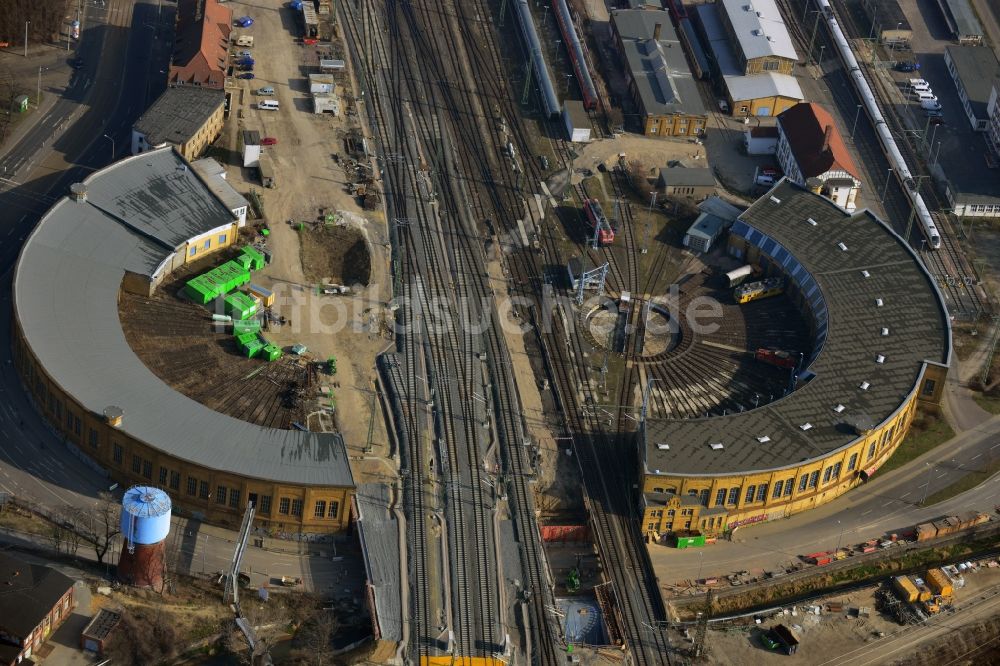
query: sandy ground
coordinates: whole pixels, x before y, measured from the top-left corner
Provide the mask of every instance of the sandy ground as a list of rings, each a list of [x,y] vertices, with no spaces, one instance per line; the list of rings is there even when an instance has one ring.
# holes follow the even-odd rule
[[[898,645],[901,649],[893,650],[892,659],[899,659],[915,652],[927,628],[904,628],[875,611],[874,586],[842,595],[835,595],[813,603],[818,604],[833,601],[843,602],[845,611],[841,613],[822,612],[819,616],[805,613],[802,606],[797,606],[796,615],[783,615],[766,621],[759,626],[752,624],[746,627],[710,627],[706,642],[709,651],[708,662],[714,664],[740,666],[744,664],[816,664],[849,663],[888,663],[887,659],[861,655],[859,651]],[[800,645],[796,654],[791,656],[769,650],[762,645],[759,636],[761,629],[767,630],[777,624],[798,625]],[[1000,567],[964,574],[967,586],[955,589],[955,603],[959,607],[1000,584]],[[960,611],[946,619],[947,626],[956,628],[979,617]],[[848,613],[848,608],[867,607],[871,609],[869,618],[860,618]],[[884,637],[878,637],[878,632],[884,632]]]
[[[228,151],[227,170],[229,180],[241,193],[253,189],[261,196],[270,233],[268,245],[274,259],[254,281],[275,289],[277,301],[273,311],[291,320],[291,324],[268,331],[268,338],[283,346],[299,343],[308,347],[311,358],[323,361],[332,356],[338,358],[337,376],[321,375],[324,406],[334,405],[338,424],[352,457],[361,456],[367,444],[371,415],[375,355],[389,344],[381,329],[381,313],[392,292],[388,276],[387,235],[383,212],[363,212],[343,187],[348,178],[332,156],[343,151],[342,136],[360,123],[349,102],[342,99],[342,116],[313,115],[307,89],[307,68],[303,67],[307,48],[293,42],[298,32],[290,10],[282,5],[267,7],[236,1],[230,4],[234,15],[250,14],[256,23],[247,33],[254,35],[255,80],[239,82],[233,93],[229,122],[220,143]],[[338,213],[340,218],[362,230],[372,254],[371,286],[362,294],[348,297],[318,295],[306,279],[301,265],[299,233],[287,221],[316,220],[321,211]],[[255,169],[244,169],[238,152],[238,131],[251,128],[279,140],[276,146],[263,147],[275,165],[276,188],[261,188]],[[281,109],[277,112],[257,111],[255,90],[263,86],[274,86]],[[374,418],[371,454],[384,455],[387,451],[384,423],[379,413]],[[329,417],[311,421],[312,426],[333,424]],[[351,80],[346,76],[341,82],[351,89]],[[323,269],[310,268],[312,273],[324,275]]]
[[[650,178],[657,178],[659,169],[665,167],[671,160],[678,160],[685,166],[707,168],[704,146],[687,139],[656,139],[633,134],[627,134],[616,138],[595,141],[585,144],[577,144],[573,146],[579,156],[573,162],[574,170],[589,169],[596,171],[598,163],[610,167],[617,163],[620,155],[624,152],[626,161],[638,160],[646,167]],[[574,173],[572,183],[579,182],[583,178],[582,174]]]

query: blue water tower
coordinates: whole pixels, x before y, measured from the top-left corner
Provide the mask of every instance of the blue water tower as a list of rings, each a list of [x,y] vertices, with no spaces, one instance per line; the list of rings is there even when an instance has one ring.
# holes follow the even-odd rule
[[[157,488],[148,486],[133,486],[125,492],[122,501],[121,530],[126,546],[122,551],[118,569],[119,578],[133,585],[158,589],[162,588],[165,554],[165,540],[170,531],[172,503],[167,493]]]

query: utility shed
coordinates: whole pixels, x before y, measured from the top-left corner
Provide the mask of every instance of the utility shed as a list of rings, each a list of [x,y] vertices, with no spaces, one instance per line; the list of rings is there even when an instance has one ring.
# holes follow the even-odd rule
[[[863,8],[875,27],[881,42],[897,46],[909,44],[912,37],[912,28],[905,14],[901,8],[897,0],[863,0]]]
[[[569,140],[572,142],[586,142],[591,140],[591,124],[582,102],[574,100],[566,100],[564,104],[562,116]]]
[[[261,156],[261,139],[260,132],[253,130],[244,130],[240,133],[241,143],[241,147],[244,167],[254,167],[258,166]]]
[[[712,169],[704,167],[696,167],[692,168],[681,166],[662,168],[659,174],[658,185],[662,190],[664,195],[670,197],[682,197],[697,200],[702,200],[715,192],[716,183]]]
[[[683,245],[695,251],[702,252],[708,252],[712,246],[729,224],[726,220],[711,214],[702,213],[687,231],[683,240]]]
[[[102,607],[81,633],[80,645],[81,649],[94,653],[99,657],[103,657],[105,644],[114,629],[121,620],[121,612]]]
[[[334,80],[332,74],[312,73],[309,76],[309,93],[331,93],[334,89]]]

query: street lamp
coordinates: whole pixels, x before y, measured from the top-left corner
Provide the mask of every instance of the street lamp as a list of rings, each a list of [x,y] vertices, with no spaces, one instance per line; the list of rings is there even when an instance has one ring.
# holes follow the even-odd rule
[[[861,109],[863,105],[859,103],[857,104],[856,115],[852,127],[851,136],[852,141],[854,138],[857,123],[859,118]]]
[[[835,553],[839,552],[845,527],[845,526],[841,525],[841,520],[837,520],[837,524],[841,527],[836,548]]]
[[[39,66],[38,71],[37,83],[36,90],[36,107],[40,107],[40,77],[43,70],[47,70],[50,68],[46,67]]]
[[[27,58],[28,36],[28,27],[31,21],[25,21],[24,49],[24,57]]]
[[[112,163],[115,158],[116,151],[115,150],[115,143],[114,139],[107,134],[103,134],[102,136],[110,141],[112,146],[112,156],[111,154]]]
[[[884,204],[884,202],[886,197],[891,175],[894,169],[890,167],[887,172],[887,177],[881,198],[880,202]]]

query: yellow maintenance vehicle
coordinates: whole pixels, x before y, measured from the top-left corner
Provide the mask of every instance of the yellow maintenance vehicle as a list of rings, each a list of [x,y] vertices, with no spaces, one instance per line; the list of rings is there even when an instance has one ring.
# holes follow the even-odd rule
[[[737,303],[742,304],[761,299],[781,294],[784,290],[784,279],[779,277],[773,277],[758,281],[753,282],[738,286],[734,291],[734,299]]]

